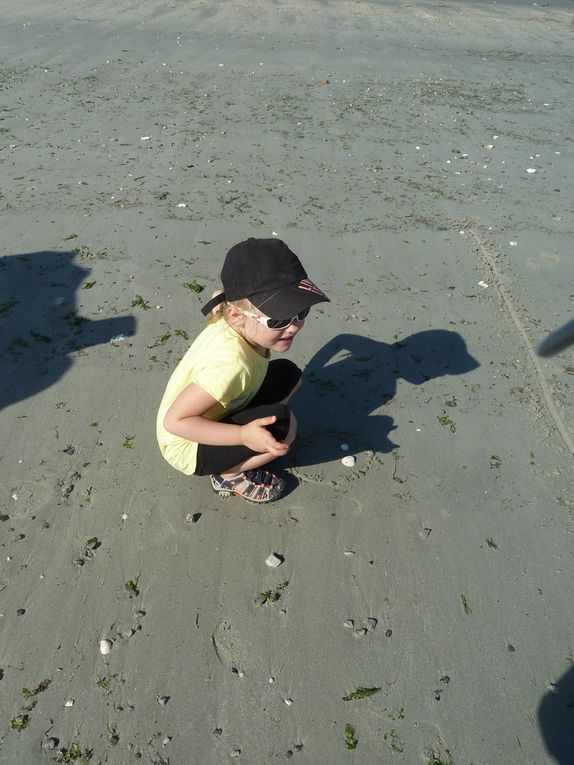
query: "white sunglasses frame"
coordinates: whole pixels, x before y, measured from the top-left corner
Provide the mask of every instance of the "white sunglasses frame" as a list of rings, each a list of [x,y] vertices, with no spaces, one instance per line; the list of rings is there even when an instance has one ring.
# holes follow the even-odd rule
[[[268,327],[268,321],[275,321],[272,318],[262,315],[255,314],[244,310],[236,306],[233,306],[238,312],[247,317],[255,319],[256,321],[267,329],[274,331],[281,331],[286,329],[294,323],[301,324],[304,322],[311,308],[304,309],[300,313],[307,311],[306,316],[301,319],[299,318],[299,314],[297,314],[290,319],[287,325],[279,327]]]

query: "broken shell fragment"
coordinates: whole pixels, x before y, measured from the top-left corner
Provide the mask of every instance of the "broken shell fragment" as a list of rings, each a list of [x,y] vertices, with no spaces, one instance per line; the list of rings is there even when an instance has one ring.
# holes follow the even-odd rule
[[[101,639],[99,642],[99,647],[101,655],[106,655],[110,653],[112,649],[113,644],[111,640],[107,639]]]
[[[265,561],[267,566],[274,568],[280,566],[284,562],[284,558],[276,553],[271,553]]]

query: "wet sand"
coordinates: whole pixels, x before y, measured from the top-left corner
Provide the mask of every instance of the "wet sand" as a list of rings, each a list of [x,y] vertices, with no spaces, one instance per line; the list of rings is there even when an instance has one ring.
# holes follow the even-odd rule
[[[17,2],[7,0],[1,31],[0,109],[3,249],[0,264],[0,428],[4,445],[0,457],[0,762],[28,765],[58,760],[122,765],[134,761],[180,765],[215,765],[235,759],[251,765],[290,758],[299,763],[572,764],[572,701],[574,697],[572,351],[544,360],[534,357],[532,346],[572,315],[573,145],[571,132],[574,15],[570,4],[356,3]],[[300,425],[298,444],[284,464],[292,491],[267,509],[215,497],[207,481],[178,475],[160,458],[153,422],[169,374],[203,324],[201,302],[215,287],[225,250],[247,236],[276,235],[288,242],[333,301],[316,310],[288,356],[306,368],[305,386],[292,402]],[[358,458],[354,469],[341,465],[341,442]],[[359,688],[380,689],[366,698],[343,700]],[[272,551],[285,558],[276,570],[264,565]]]

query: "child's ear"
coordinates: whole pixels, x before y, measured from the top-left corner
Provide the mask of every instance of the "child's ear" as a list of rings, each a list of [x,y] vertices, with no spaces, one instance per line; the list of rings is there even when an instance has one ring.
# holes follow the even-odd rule
[[[232,304],[228,303],[226,307],[226,313],[228,317],[233,320],[242,318],[243,314]]]

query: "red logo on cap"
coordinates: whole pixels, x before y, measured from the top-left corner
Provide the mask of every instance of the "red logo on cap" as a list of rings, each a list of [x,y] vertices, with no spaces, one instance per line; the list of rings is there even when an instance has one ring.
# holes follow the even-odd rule
[[[312,281],[308,279],[304,279],[299,282],[298,288],[311,293],[323,297],[327,297]]]

